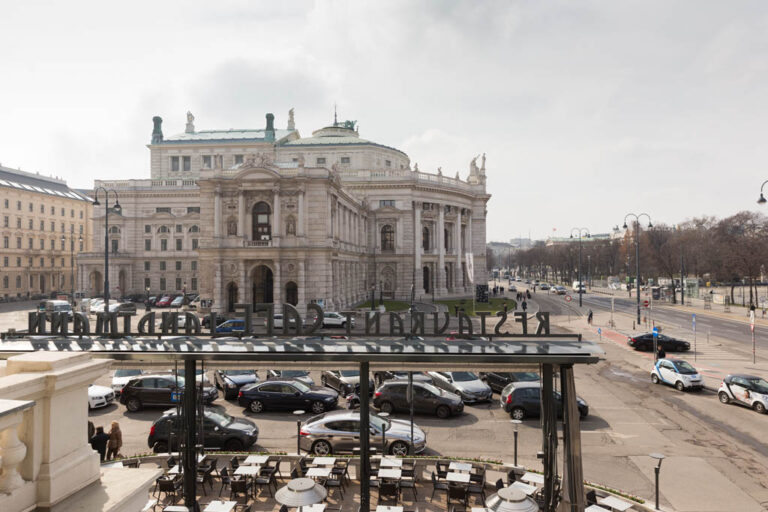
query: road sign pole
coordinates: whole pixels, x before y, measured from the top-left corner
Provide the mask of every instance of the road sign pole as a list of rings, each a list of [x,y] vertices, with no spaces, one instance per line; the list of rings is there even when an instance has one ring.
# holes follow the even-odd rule
[[[755,314],[754,310],[750,310],[749,315],[750,313],[750,327],[752,340],[753,350],[753,364],[756,364],[756,350],[755,331]]]
[[[692,313],[692,324],[694,343],[694,360],[696,361],[697,357],[696,338],[696,315]]]
[[[653,337],[654,357],[654,361],[658,361],[658,329],[657,327],[653,327]]]

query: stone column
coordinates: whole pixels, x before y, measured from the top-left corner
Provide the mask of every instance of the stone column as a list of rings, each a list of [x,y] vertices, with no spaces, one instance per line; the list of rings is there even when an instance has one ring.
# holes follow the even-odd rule
[[[300,188],[298,194],[298,214],[297,231],[297,235],[301,237],[305,236],[305,212],[304,199],[305,193],[303,188]]]
[[[279,188],[274,188],[273,191],[274,197],[273,201],[274,209],[273,221],[272,232],[272,239],[279,239],[281,231],[280,203]]]
[[[220,237],[220,229],[222,211],[221,210],[222,206],[221,203],[221,191],[219,187],[217,187],[214,192],[214,237],[216,238]]]
[[[282,288],[281,267],[281,262],[275,259],[274,264],[275,269],[273,275],[273,301],[275,305],[275,313],[282,313]]]
[[[474,258],[474,249],[472,233],[472,211],[468,209],[467,226],[467,245],[466,252],[473,254],[473,260]],[[474,293],[475,275],[468,275],[468,279],[467,286],[470,292]]]
[[[297,308],[302,316],[306,315],[306,302],[307,304],[306,292],[307,284],[305,280],[305,264],[303,259],[298,262],[298,303]]]
[[[421,261],[421,257],[423,248],[421,236],[422,237],[421,215],[422,203],[415,201],[413,203],[414,216],[413,223],[413,230],[414,234],[413,238],[414,242],[414,280],[415,296],[418,297],[424,294],[423,281],[423,275]]]
[[[244,191],[240,191],[238,199],[238,236],[247,241],[248,237],[246,235],[245,230],[246,208],[245,193]]]
[[[456,267],[454,273],[454,289],[459,290],[463,290],[462,275],[462,256],[463,244],[461,238],[461,229],[462,219],[461,208],[459,208],[454,231],[454,235],[456,254]]]
[[[445,244],[444,231],[445,227],[444,220],[444,214],[445,206],[442,204],[438,204],[438,216],[437,237],[436,237],[438,245],[438,267],[436,273],[436,281],[437,285],[436,292],[441,295],[447,293],[446,287],[445,262]]]
[[[225,308],[222,291],[222,270],[220,262],[215,262],[213,272],[214,273],[213,280],[213,300],[212,311],[223,313]]]
[[[238,263],[238,273],[239,275],[237,280],[238,286],[238,291],[237,300],[241,303],[247,303],[252,302],[251,292],[250,292],[248,284],[249,284],[249,280],[246,272],[245,263],[242,259]]]

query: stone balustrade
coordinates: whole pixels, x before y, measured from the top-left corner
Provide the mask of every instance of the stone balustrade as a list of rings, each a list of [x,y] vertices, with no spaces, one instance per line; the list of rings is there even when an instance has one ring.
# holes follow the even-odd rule
[[[26,457],[28,451],[26,446],[19,438],[19,428],[24,419],[25,411],[33,407],[36,402],[29,400],[14,400],[0,399],[0,493],[9,494],[23,486],[24,480],[19,471],[19,467]]]

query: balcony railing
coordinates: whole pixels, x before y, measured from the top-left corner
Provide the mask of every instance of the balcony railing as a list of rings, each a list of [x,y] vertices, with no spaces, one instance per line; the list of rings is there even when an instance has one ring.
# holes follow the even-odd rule
[[[27,446],[18,438],[18,429],[24,418],[24,412],[35,405],[35,401],[23,400],[12,400],[0,399],[0,493],[10,493],[24,484],[24,480],[19,472],[18,468],[27,455]]]
[[[244,247],[272,247],[272,240],[245,240],[244,243]]]

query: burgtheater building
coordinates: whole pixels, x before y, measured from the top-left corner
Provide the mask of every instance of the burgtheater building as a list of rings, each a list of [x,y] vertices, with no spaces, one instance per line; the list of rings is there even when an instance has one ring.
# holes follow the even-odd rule
[[[361,138],[353,121],[337,122],[313,132],[311,137],[301,137],[290,110],[286,129],[275,129],[273,114],[267,114],[264,129],[222,130],[196,130],[192,114],[188,112],[186,128],[182,134],[164,137],[161,118],[155,116],[150,148],[151,178],[95,182],[95,187],[116,190],[122,211],[109,214],[110,295],[198,293],[215,311],[228,312],[239,302],[289,302],[304,312],[306,302],[318,302],[327,310],[342,310],[367,299],[373,289],[377,298],[408,299],[413,286],[417,298],[467,296],[474,293],[474,283],[485,282],[486,204],[490,196],[486,191],[485,156],[473,158],[464,177],[423,172],[400,150]],[[103,294],[104,202],[93,210],[93,251],[77,258],[83,292]]]

